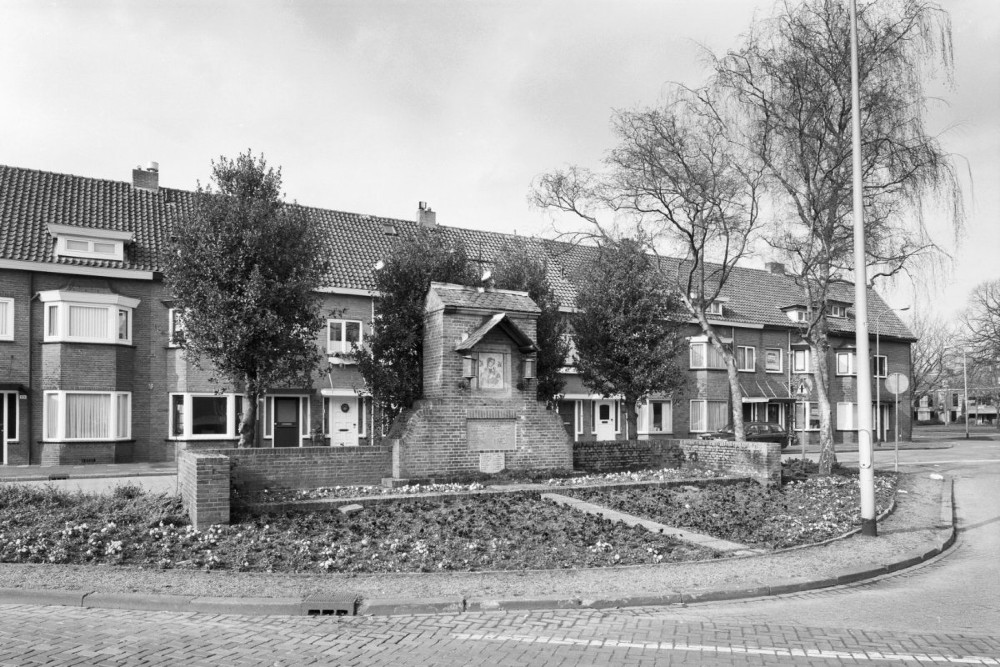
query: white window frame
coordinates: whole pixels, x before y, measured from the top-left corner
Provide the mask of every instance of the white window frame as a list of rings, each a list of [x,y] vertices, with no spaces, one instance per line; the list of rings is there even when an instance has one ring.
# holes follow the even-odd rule
[[[132,393],[115,391],[92,391],[53,390],[43,392],[43,440],[49,442],[105,442],[131,440],[132,402]],[[66,417],[67,395],[101,395],[110,397],[110,406],[108,416],[109,431],[112,435],[108,437],[97,437],[71,438],[66,436]],[[127,431],[123,434],[119,433],[119,403],[120,397],[126,397],[126,408],[128,412],[128,418],[124,423]],[[54,434],[50,432],[50,413],[52,401],[49,399],[54,399],[57,411]]]
[[[357,324],[359,332],[357,344],[359,348],[363,346],[365,337],[363,322],[359,320],[337,319],[328,319],[326,336],[327,340],[327,354],[333,356],[338,356],[346,363],[353,363],[351,357],[353,353],[351,343],[346,340],[346,329],[348,324]],[[331,340],[331,334],[335,325],[340,325],[341,340],[338,342]],[[335,349],[338,344],[341,349]]]
[[[818,402],[812,401],[799,401],[794,404],[793,409],[793,418],[795,422],[795,431],[809,431],[814,432],[820,430],[819,420],[818,416],[819,412]],[[811,418],[814,412],[817,416],[815,427],[810,426]],[[802,406],[802,413],[803,419],[799,421],[799,406]]]
[[[797,348],[792,350],[792,371],[795,373],[809,373],[811,365],[811,350],[807,348]],[[803,363],[799,365],[800,355]]]
[[[692,339],[689,345],[689,370],[726,370],[725,360],[722,354],[711,343],[706,340]],[[695,349],[701,349],[703,362],[701,365],[695,363]],[[718,365],[712,365],[713,355],[717,355],[714,360],[718,362]]]
[[[574,400],[575,408],[574,406],[575,435],[578,436],[584,435],[585,430],[584,427],[584,400],[578,399]]]
[[[741,372],[756,372],[756,348],[753,346],[738,346],[736,356],[737,370]],[[750,365],[741,364],[741,351],[744,356],[743,362],[748,357],[750,361]]]
[[[43,338],[44,342],[73,342],[107,344],[131,345],[133,338],[134,310],[139,304],[141,300],[114,294],[75,292],[60,290],[50,290],[38,293],[40,301],[44,304]],[[69,313],[72,307],[92,308],[98,310],[104,310],[108,319],[107,326],[108,335],[103,337],[71,335],[69,331],[70,321]],[[127,318],[125,336],[121,337],[119,330],[120,313],[124,313]]]
[[[808,310],[801,308],[793,308],[786,310],[787,317],[793,322],[799,323],[800,322],[808,322]]]
[[[90,228],[66,225],[48,224],[48,231],[55,239],[54,253],[56,257],[67,257],[124,262],[124,244],[134,239],[134,233],[111,230]]]
[[[836,366],[835,370],[837,376],[851,376],[856,375],[857,371],[856,366],[856,353],[853,351],[838,351],[836,354]],[[841,359],[846,359],[847,368],[847,372],[842,372],[841,365]]]
[[[245,405],[246,399],[245,394],[231,393],[218,394],[210,392],[173,392],[168,395],[168,440],[231,440],[239,437],[237,418],[237,399],[241,399]],[[226,398],[226,433],[220,434],[193,434],[193,398]],[[183,422],[179,433],[175,433],[176,419],[174,409],[175,397],[182,397],[182,408]]]
[[[724,305],[722,301],[715,300],[708,304],[706,310],[706,314],[711,315],[715,315],[722,316],[724,313]]]
[[[830,317],[834,318],[838,318],[842,319],[847,317],[847,307],[842,305],[831,305],[829,311]]]
[[[857,403],[845,402],[838,402],[836,409],[836,430],[845,431],[854,431],[858,430],[857,413]]]
[[[873,377],[880,378],[886,378],[888,375],[888,370],[887,355],[873,355],[872,359],[873,359],[871,372]]]
[[[637,435],[652,435],[673,434],[673,429],[672,408],[673,402],[669,399],[657,399],[648,399],[640,404],[637,428]],[[664,426],[664,430],[654,431],[652,428],[653,420],[654,404],[660,404]]]
[[[707,433],[714,432],[726,426],[727,422],[722,424],[717,428],[711,428],[707,422],[709,413],[708,408],[710,403],[722,404],[726,406],[728,416],[728,401],[723,400],[705,399],[691,399],[689,402],[689,433]],[[691,408],[696,403],[703,404],[703,410],[702,412],[705,416],[705,424],[694,424],[692,417],[695,411]]]
[[[4,304],[6,312],[4,317],[0,321],[0,341],[14,341],[14,317],[15,303],[14,298],[0,297],[0,304]]]
[[[167,331],[168,337],[168,347],[175,348],[182,347],[177,341],[177,334],[184,331],[183,309],[173,308],[168,309],[168,327]]]
[[[780,348],[765,348],[765,372],[770,373],[783,373],[783,366],[784,350]],[[776,352],[778,364],[776,369],[768,366],[768,358],[770,352]]]
[[[261,400],[260,410],[258,414],[263,416],[263,425],[261,439],[266,440],[272,440],[272,447],[274,436],[274,420],[275,414],[273,402],[275,398],[294,398],[299,399],[299,447],[303,446],[303,439],[312,435],[311,428],[311,397],[307,394],[269,394]]]

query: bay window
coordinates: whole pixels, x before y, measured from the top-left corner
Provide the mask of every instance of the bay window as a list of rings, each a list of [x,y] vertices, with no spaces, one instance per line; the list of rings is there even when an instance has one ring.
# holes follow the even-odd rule
[[[201,394],[185,393],[170,395],[169,432],[171,438],[215,439],[231,439],[239,436],[239,424],[242,416],[244,396],[236,394]]]
[[[39,292],[39,300],[45,304],[43,329],[45,342],[73,342],[119,344],[127,345],[132,343],[132,332],[133,310],[140,304],[139,300],[114,294],[74,292],[59,290]]]
[[[729,423],[728,402],[715,400],[690,400],[690,432],[713,432],[722,429]]]
[[[726,369],[724,356],[710,343],[706,341],[696,340],[692,340],[690,344],[689,353],[689,365],[690,369]]]
[[[640,405],[637,428],[638,434],[667,434],[672,433],[672,402],[668,400],[662,400],[650,399]]]
[[[131,410],[131,392],[71,391],[46,391],[44,395],[43,410],[44,440],[130,440]]]

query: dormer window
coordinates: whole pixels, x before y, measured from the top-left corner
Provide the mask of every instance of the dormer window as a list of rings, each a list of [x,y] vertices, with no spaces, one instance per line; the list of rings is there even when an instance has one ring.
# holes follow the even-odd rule
[[[39,299],[44,305],[44,342],[74,342],[130,345],[132,341],[133,310],[139,305],[139,300],[115,294],[103,293],[75,292],[62,290],[39,291]]]
[[[833,304],[829,308],[830,317],[835,318],[847,318],[847,307],[843,305]]]
[[[781,309],[792,322],[808,322],[808,312],[806,308],[802,306],[789,306]]]
[[[723,303],[720,301],[712,301],[708,306],[706,310],[707,314],[714,315],[723,316]]]
[[[131,242],[134,238],[134,233],[54,224],[48,224],[48,231],[56,240],[54,254],[56,258],[65,257],[106,260],[120,262],[124,261],[124,245]]]

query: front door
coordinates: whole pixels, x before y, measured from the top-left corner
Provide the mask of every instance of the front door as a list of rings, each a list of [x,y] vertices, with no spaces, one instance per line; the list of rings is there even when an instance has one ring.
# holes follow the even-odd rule
[[[609,441],[615,439],[616,425],[616,418],[615,401],[606,400],[594,402],[595,416],[595,438],[599,441]]]
[[[274,397],[274,447],[298,447],[300,426],[299,419],[299,397]]]
[[[332,408],[331,415],[331,446],[357,446],[359,435],[359,420],[358,399],[351,397],[334,397],[331,401]]]

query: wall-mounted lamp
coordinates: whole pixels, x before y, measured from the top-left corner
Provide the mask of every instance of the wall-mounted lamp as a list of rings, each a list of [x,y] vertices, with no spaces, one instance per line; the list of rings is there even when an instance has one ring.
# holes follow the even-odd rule
[[[470,355],[464,355],[462,358],[462,373],[464,379],[471,380],[477,376],[477,365],[474,358]]]
[[[523,379],[527,380],[535,378],[536,374],[535,372],[536,360],[533,356],[524,356]]]

